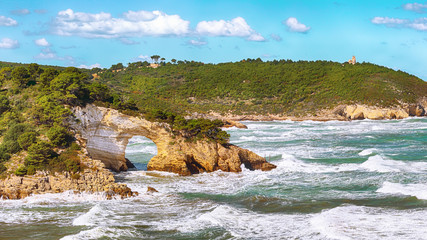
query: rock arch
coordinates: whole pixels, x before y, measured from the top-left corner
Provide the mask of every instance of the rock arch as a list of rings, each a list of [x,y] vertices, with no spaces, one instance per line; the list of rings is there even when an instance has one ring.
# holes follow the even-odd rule
[[[153,141],[157,147],[157,155],[152,158],[148,164],[147,170],[155,170],[173,172],[183,175],[220,170],[232,172],[237,172],[241,171],[241,165],[244,164],[246,168],[253,170],[257,169],[268,170],[275,168],[276,166],[267,162],[265,159],[248,150],[232,145],[225,147],[217,142],[205,141],[187,142],[185,138],[173,135],[168,124],[148,121],[142,118],[130,116],[120,113],[116,110],[92,105],[88,105],[85,107],[76,107],[72,109],[75,117],[71,124],[76,133],[78,139],[86,149],[91,158],[102,161],[106,167],[117,172],[127,170],[128,166],[125,156],[125,150],[130,138],[136,135],[143,136]]]

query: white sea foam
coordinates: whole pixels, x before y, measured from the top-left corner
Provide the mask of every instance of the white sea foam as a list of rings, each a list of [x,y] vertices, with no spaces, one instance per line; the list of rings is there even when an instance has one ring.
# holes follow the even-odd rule
[[[98,224],[96,223],[102,222],[106,219],[110,212],[105,209],[104,209],[98,204],[93,207],[86,213],[74,219],[72,224],[75,226],[93,226]]]
[[[366,149],[362,151],[359,153],[357,154],[360,156],[365,156],[372,155],[372,154],[377,152],[378,150],[375,148],[368,148],[370,149]]]
[[[368,158],[368,160],[361,164],[360,167],[361,169],[365,169],[369,171],[384,172],[416,172],[418,173],[427,171],[427,162],[406,162],[388,159],[386,159],[380,155],[375,155]]]
[[[139,236],[141,235],[136,236],[133,232],[134,231],[129,230],[113,228],[103,227],[95,227],[95,228],[87,230],[82,231],[77,234],[63,237],[61,240],[79,240],[98,239],[102,238],[115,239],[120,239],[128,237],[133,238],[137,237],[140,238],[144,238],[144,236]]]
[[[401,194],[405,195],[414,196],[418,198],[418,199],[422,199],[427,200],[427,184],[404,184],[388,182],[386,182],[388,181],[384,182],[382,187],[377,190],[377,192],[381,193],[392,194]]]
[[[340,239],[344,240],[351,239],[364,239],[368,240],[373,239],[424,239],[427,234],[427,229],[424,224],[427,220],[427,210],[396,210],[359,206],[348,205],[334,208],[329,210],[325,210],[315,216],[311,220],[312,228],[321,233],[325,238],[332,239]]]
[[[213,228],[220,228],[225,230],[235,238],[254,239],[319,239],[316,234],[309,229],[309,215],[269,214],[259,214],[251,211],[239,209],[226,205],[219,205],[210,210],[195,217],[192,216],[184,221],[167,221],[157,227],[160,230],[175,230],[186,233],[189,232],[195,232],[206,229]]]

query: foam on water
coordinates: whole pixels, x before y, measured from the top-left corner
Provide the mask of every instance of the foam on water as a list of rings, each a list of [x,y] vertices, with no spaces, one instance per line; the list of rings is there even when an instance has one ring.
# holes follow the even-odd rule
[[[381,193],[390,194],[399,194],[413,196],[417,197],[418,199],[422,199],[427,200],[427,184],[404,184],[388,182],[384,182],[382,187],[377,190],[377,192]]]
[[[157,227],[160,230],[175,230],[186,233],[212,229],[213,228],[219,228],[224,230],[230,234],[235,238],[242,239],[294,239],[298,238],[307,239],[319,239],[316,233],[310,230],[309,226],[308,215],[271,214],[260,214],[250,211],[236,208],[226,205],[217,205],[210,210],[197,216],[193,216],[185,221],[167,221]]]
[[[82,231],[77,234],[66,236],[60,239],[63,240],[80,240],[99,239],[103,238],[114,239],[122,239],[128,237],[135,239],[136,237],[140,239],[144,239],[144,236],[138,235],[138,236],[130,230],[119,229],[115,228],[103,227],[96,227],[91,229]]]
[[[364,239],[368,240],[375,239],[424,239],[427,234],[427,229],[424,224],[427,220],[427,209],[415,210],[396,210],[361,206],[347,205],[323,211],[311,219],[312,228],[316,229],[324,236],[329,239],[340,239],[344,240],[351,239]]]
[[[427,171],[427,162],[406,162],[387,159],[379,155],[375,155],[368,158],[368,160],[364,162],[360,165],[360,169],[365,169],[369,171],[382,172],[382,173],[387,172],[414,172],[419,173]]]
[[[359,153],[357,154],[360,156],[364,156],[373,155],[371,154],[375,153],[379,151],[375,148],[368,148],[370,149],[366,149],[362,151]]]

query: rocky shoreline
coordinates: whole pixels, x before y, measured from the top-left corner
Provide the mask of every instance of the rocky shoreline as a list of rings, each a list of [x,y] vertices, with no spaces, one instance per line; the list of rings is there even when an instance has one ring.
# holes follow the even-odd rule
[[[114,175],[110,170],[106,169],[104,164],[97,160],[93,160],[88,158],[84,158],[83,163],[87,167],[81,172],[74,174],[67,172],[57,173],[53,173],[45,171],[37,171],[35,175],[18,176],[11,174],[4,179],[0,181],[0,199],[21,199],[34,194],[55,193],[59,193],[71,190],[75,192],[87,192],[91,193],[98,192],[103,192],[108,200],[116,196],[124,198],[138,195],[138,192],[134,192],[124,184],[116,183]]]
[[[214,119],[218,119],[222,120],[226,123],[223,127],[230,127],[245,128],[245,126],[238,121],[278,121],[282,120],[301,121],[306,121],[310,120],[315,121],[345,121],[369,119],[373,120],[396,119],[402,119],[410,117],[423,117],[427,116],[427,99],[425,99],[416,104],[403,104],[403,106],[393,107],[387,108],[356,104],[352,105],[340,105],[332,109],[326,109],[320,110],[315,114],[308,114],[305,116],[297,116],[282,114],[255,115],[255,114],[242,115],[232,114],[226,114],[222,115],[215,112],[211,112],[207,114],[200,114],[196,113],[191,115],[192,118],[201,117],[213,120]]]
[[[124,157],[124,151],[129,139],[134,135],[146,136],[155,142],[158,148],[158,154],[148,163],[148,170],[154,170],[174,172],[183,175],[220,170],[234,172],[241,172],[241,163],[250,169],[270,170],[276,167],[272,164],[268,163],[265,159],[250,151],[233,145],[225,146],[212,142],[188,142],[183,137],[172,136],[168,127],[160,123],[154,123],[138,118],[124,115],[115,110],[90,105],[84,109],[80,108],[73,109],[78,120],[74,124],[78,141],[82,147],[81,161],[86,167],[83,171],[76,174],[71,174],[67,172],[57,173],[51,173],[44,171],[37,171],[36,175],[26,176],[18,176],[11,174],[4,179],[0,180],[0,199],[22,199],[32,194],[57,193],[72,190],[76,192],[104,192],[108,200],[115,196],[130,197],[138,194],[124,184],[117,183],[111,169],[117,172],[127,170],[129,164]],[[362,105],[341,105],[329,110],[322,110],[315,114],[303,117],[280,115],[221,115],[217,113],[201,114],[194,113],[191,117],[202,117],[210,119],[222,119],[225,123],[224,127],[230,127],[247,128],[240,121],[248,120],[253,121],[266,121],[283,120],[302,121],[306,120],[323,121],[338,120],[342,121],[368,119],[401,119],[413,116],[427,116],[427,98],[417,104],[408,104],[401,107],[385,108]]]

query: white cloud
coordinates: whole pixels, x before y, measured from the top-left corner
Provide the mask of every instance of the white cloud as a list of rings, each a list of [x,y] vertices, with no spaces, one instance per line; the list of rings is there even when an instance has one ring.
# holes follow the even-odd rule
[[[83,65],[78,66],[78,68],[92,69],[93,68],[102,68],[100,64],[98,63],[90,65],[89,66],[85,65],[81,64]]]
[[[11,11],[12,14],[17,15],[25,15],[30,14],[30,11],[27,9],[19,9]]]
[[[97,14],[86,13],[82,12],[74,12],[71,8],[58,13],[53,23],[53,33],[58,35],[67,36],[79,36],[87,38],[120,38],[138,36],[165,36],[169,35],[182,36],[190,33],[189,22],[184,20],[178,15],[168,15],[160,11],[154,11],[150,12],[144,11],[129,11],[123,14],[123,18],[113,18],[111,14],[102,12]]]
[[[44,38],[40,38],[42,39],[38,39],[34,41],[36,45],[46,47],[50,46],[50,43]]]
[[[35,56],[34,55],[34,59],[39,60],[55,60],[64,62],[67,66],[77,66],[75,58],[71,56],[58,56],[56,52],[52,49],[49,47],[45,47],[47,48],[43,48],[39,54]]]
[[[383,24],[392,27],[402,25],[408,23],[409,21],[405,19],[394,18],[384,17],[374,17],[371,21],[372,23],[377,24]]]
[[[147,62],[151,61],[151,58],[147,55],[141,55],[143,54],[139,55],[138,57],[132,59],[132,61],[136,62],[140,61],[144,62],[142,61],[149,61]]]
[[[427,4],[413,3],[408,3],[403,5],[403,9],[410,11],[413,11],[419,13],[424,13],[426,8],[427,8]]]
[[[265,41],[264,37],[251,28],[242,17],[238,17],[228,21],[223,20],[205,21],[199,22],[196,27],[196,33],[202,35],[214,36],[233,37],[243,37],[251,41]]]
[[[282,41],[282,37],[279,35],[273,33],[273,34],[270,35],[270,37],[274,40],[279,42]]]
[[[18,24],[17,21],[11,18],[6,17],[4,16],[0,16],[0,26],[16,26]]]
[[[288,28],[288,29],[293,32],[297,32],[304,33],[308,32],[311,28],[306,26],[306,25],[301,23],[294,17],[290,17],[282,24],[284,24],[289,27]]]
[[[0,42],[0,48],[11,49],[17,48],[19,47],[19,43],[18,40],[14,40],[9,38],[3,38]]]
[[[376,17],[371,20],[372,23],[380,25],[384,25],[388,27],[395,28],[407,28],[414,29],[420,31],[427,31],[427,18],[420,18],[413,20],[395,18],[383,17]]]
[[[202,46],[207,44],[207,42],[202,40],[192,40],[194,39],[190,40],[189,39],[188,44],[195,46]]]
[[[53,59],[57,59],[59,58],[56,53],[56,52],[51,49],[52,48],[47,47],[43,49],[42,48],[41,53],[40,52],[37,56],[33,57],[36,59],[45,60]]]

